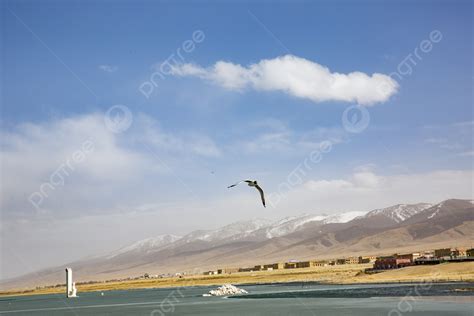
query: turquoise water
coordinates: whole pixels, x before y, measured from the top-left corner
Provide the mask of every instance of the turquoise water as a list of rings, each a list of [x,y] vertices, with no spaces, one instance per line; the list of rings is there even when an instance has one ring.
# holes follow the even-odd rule
[[[79,297],[67,299],[62,295],[41,295],[4,298],[0,299],[0,314],[11,315],[362,315],[385,315],[389,316],[410,315],[474,315],[474,291],[456,291],[456,289],[474,288],[474,284],[465,283],[461,284],[375,285],[328,285],[300,284],[257,285],[239,286],[249,291],[248,295],[230,298],[201,296],[214,287],[199,287],[164,289],[155,289],[103,292],[79,293]]]

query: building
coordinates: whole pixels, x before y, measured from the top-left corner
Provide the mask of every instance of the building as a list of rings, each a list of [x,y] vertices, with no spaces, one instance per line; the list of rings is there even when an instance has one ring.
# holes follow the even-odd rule
[[[443,248],[439,249],[436,249],[434,252],[435,257],[442,258],[448,257],[451,258],[463,257],[467,255],[467,251],[465,249],[461,248]]]
[[[284,269],[291,269],[296,268],[296,266],[297,262],[286,262],[284,265]]]
[[[420,253],[420,257],[417,259],[431,259],[435,257],[434,252],[435,251],[424,251]]]
[[[252,267],[249,267],[245,268],[240,268],[239,267],[238,272],[253,272],[254,270],[254,268]]]
[[[253,270],[256,271],[261,271],[265,270],[264,265],[257,265],[255,266],[254,266]]]
[[[338,265],[345,264],[346,260],[347,259],[344,258],[340,259],[336,259],[336,260],[335,264]]]
[[[472,249],[467,249],[466,252],[466,256],[470,257],[474,257],[474,248],[470,248]]]
[[[67,268],[65,269],[66,273],[66,295],[68,298],[77,296],[77,288],[76,290],[75,282],[73,282],[72,275],[72,270],[71,268]]]
[[[374,263],[376,260],[377,259],[376,256],[359,256],[358,261],[359,264]]]
[[[213,270],[209,271],[206,271],[202,274],[207,275],[216,275],[219,273],[216,271],[211,271]]]
[[[268,264],[264,265],[264,270],[273,270],[284,269],[284,263],[271,263],[273,264]]]
[[[348,264],[357,264],[359,263],[359,259],[356,257],[348,257],[350,258],[345,258],[345,262],[343,263]]]
[[[217,274],[229,274],[239,272],[239,269],[237,268],[226,268],[222,269],[218,269],[217,271]]]
[[[457,257],[461,256],[461,252],[460,250],[456,248],[452,248],[451,251],[451,256],[449,257]]]
[[[451,248],[443,248],[439,249],[436,249],[434,252],[434,256],[438,258],[449,257],[451,256]]]
[[[420,253],[416,252],[414,253],[400,254],[396,254],[393,256],[399,259],[408,259],[412,262],[414,262],[414,260],[421,257],[422,255]]]
[[[296,262],[296,268],[308,268],[312,266],[312,265],[311,261],[302,261],[300,262]]]
[[[311,261],[292,261],[284,263],[284,269],[304,268],[319,267],[326,266],[328,265],[328,261],[323,261],[325,260],[319,261],[309,260]]]
[[[393,257],[380,257],[375,261],[373,269],[376,270],[395,269],[404,267],[412,265],[412,263],[410,259],[404,258],[398,258],[391,256]]]

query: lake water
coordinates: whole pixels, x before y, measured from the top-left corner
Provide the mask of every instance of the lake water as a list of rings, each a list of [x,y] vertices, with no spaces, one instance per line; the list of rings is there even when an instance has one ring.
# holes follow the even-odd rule
[[[41,295],[0,298],[0,314],[11,315],[359,315],[363,316],[378,315],[396,316],[403,315],[474,315],[474,283],[371,285],[327,285],[294,283],[290,284],[256,285],[238,286],[247,290],[249,294],[233,298],[213,297],[202,297],[202,294],[216,287],[201,287],[112,291],[102,292],[79,293],[79,297],[67,299],[62,295]]]

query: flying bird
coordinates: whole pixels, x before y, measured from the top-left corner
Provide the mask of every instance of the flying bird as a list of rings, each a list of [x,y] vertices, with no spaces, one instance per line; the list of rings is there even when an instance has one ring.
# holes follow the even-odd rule
[[[256,180],[242,180],[232,185],[228,186],[228,188],[230,188],[234,187],[243,182],[246,182],[250,187],[254,187],[259,191],[261,198],[263,206],[266,207],[265,202],[264,192],[263,190],[258,184]]]

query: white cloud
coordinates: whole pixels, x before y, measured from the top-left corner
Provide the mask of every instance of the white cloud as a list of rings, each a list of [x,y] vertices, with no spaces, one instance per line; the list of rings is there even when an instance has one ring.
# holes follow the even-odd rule
[[[0,198],[0,207],[6,216],[18,216],[38,214],[34,206],[28,200],[34,192],[39,192],[42,184],[51,182],[52,174],[67,163],[86,141],[90,141],[93,148],[80,163],[73,163],[71,168],[62,167],[60,174],[65,183],[48,187],[48,194],[41,204],[41,212],[46,212],[53,216],[80,216],[85,214],[113,212],[117,205],[141,203],[145,200],[156,195],[155,190],[160,190],[162,200],[172,189],[167,187],[164,180],[174,176],[169,170],[183,166],[180,162],[197,156],[216,157],[220,155],[220,151],[215,143],[207,136],[198,134],[188,135],[175,135],[155,127],[158,123],[149,117],[137,114],[131,128],[122,134],[111,133],[104,124],[103,113],[91,114],[58,119],[36,124],[31,123],[21,124],[8,131],[0,131],[2,182]]]
[[[68,173],[60,172],[65,184],[54,186],[54,190],[50,188],[49,198],[45,199],[44,208],[62,213],[73,212],[79,210],[87,203],[101,205],[100,201],[104,201],[100,194],[105,193],[101,190],[112,192],[118,183],[125,183],[134,179],[145,171],[144,166],[148,172],[158,169],[154,165],[153,161],[139,153],[130,151],[120,145],[116,134],[111,133],[104,125],[103,116],[99,114],[91,114],[71,118],[57,119],[39,124],[20,124],[10,131],[1,131],[2,182],[0,208],[7,214],[34,214],[34,206],[27,201],[31,194],[38,191],[43,183],[50,182],[50,178],[53,173],[69,161],[73,161],[72,157],[77,151],[81,151],[83,144],[88,140],[92,145],[92,149],[81,162],[69,164],[73,167],[66,169]]]
[[[257,153],[265,153],[270,151],[283,152],[289,152],[292,146],[290,138],[291,138],[290,132],[286,131],[280,132],[266,132],[261,134],[254,137],[250,140],[239,142],[233,147],[239,151],[252,154]]]
[[[352,182],[358,187],[372,188],[376,188],[381,184],[382,178],[376,175],[375,173],[371,172],[358,172],[353,174],[352,178]]]
[[[296,131],[290,128],[286,122],[272,118],[248,123],[244,129],[251,131],[251,138],[239,140],[231,145],[229,149],[233,151],[250,154],[272,154],[276,153],[288,155],[296,154],[297,155],[308,155],[312,150],[320,148],[322,142],[330,141],[334,145],[342,142],[347,139],[347,133],[340,127],[319,127],[305,131]]]
[[[306,188],[312,191],[325,191],[338,190],[346,188],[350,188],[354,187],[354,184],[349,181],[340,179],[335,179],[337,180],[310,180],[305,183],[305,188]]]
[[[336,190],[343,190],[348,189],[352,190],[359,189],[375,189],[382,183],[383,179],[382,177],[376,175],[375,173],[366,171],[368,172],[356,172],[348,179],[316,180],[310,180],[305,183],[306,188],[312,191],[319,191],[332,192]]]
[[[296,209],[304,211],[315,210],[342,211],[363,211],[403,203],[429,202],[434,203],[451,198],[470,199],[474,198],[473,188],[474,174],[473,170],[440,170],[426,173],[415,173],[391,175],[381,175],[371,171],[357,172],[345,178],[309,180],[300,186],[295,187],[287,192],[282,192],[275,198],[280,200],[273,212],[277,213],[286,210]]]
[[[173,153],[179,153],[194,154],[209,157],[218,157],[221,155],[221,151],[213,140],[209,136],[193,133],[182,133],[180,134],[167,132],[160,128],[159,123],[151,117],[141,114],[138,118],[141,128],[140,126],[141,133],[137,133],[136,137],[140,141],[150,145],[155,148]]]
[[[370,75],[357,71],[346,74],[333,72],[324,66],[306,59],[291,55],[286,55],[272,59],[266,59],[246,67],[226,61],[219,61],[209,68],[204,68],[198,65],[190,64],[184,64],[172,68],[172,74],[179,76],[192,76],[210,81],[227,89],[240,91],[246,88],[251,88],[261,91],[280,91],[299,98],[309,99],[314,102],[334,101],[355,102],[364,105],[371,105],[386,101],[398,91],[398,83],[386,75],[378,73]]]
[[[377,167],[378,166],[374,163],[368,163],[354,167],[354,171],[359,172],[370,172],[376,169]]]
[[[118,70],[118,66],[103,64],[105,65],[99,65],[98,68],[103,71],[111,73],[116,72]]]

